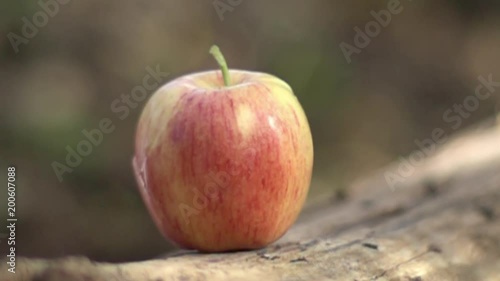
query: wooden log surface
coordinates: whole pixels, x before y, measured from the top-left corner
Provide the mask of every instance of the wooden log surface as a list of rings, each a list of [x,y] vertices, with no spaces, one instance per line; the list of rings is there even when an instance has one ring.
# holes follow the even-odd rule
[[[285,236],[272,245],[262,250],[216,254],[202,254],[191,251],[181,251],[151,260],[117,264],[92,262],[82,256],[53,260],[18,258],[17,274],[8,274],[5,260],[0,266],[0,280],[19,281],[41,280],[66,281],[74,280],[89,281],[100,280],[146,281],[189,280],[271,280],[406,280],[410,281],[437,280],[475,280],[500,281],[500,125],[488,125],[468,132],[449,141],[433,156],[426,159],[393,188],[387,184],[386,175],[397,172],[402,166],[399,162],[357,182],[353,183],[345,199],[331,197],[308,205],[297,222]]]

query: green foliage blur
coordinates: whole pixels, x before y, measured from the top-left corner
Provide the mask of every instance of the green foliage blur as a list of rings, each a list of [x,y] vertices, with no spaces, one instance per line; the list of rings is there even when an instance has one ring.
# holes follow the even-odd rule
[[[315,146],[315,161],[310,200],[323,196],[332,196],[351,182],[417,149],[414,140],[430,137],[433,128],[444,127],[450,135],[455,133],[443,119],[444,112],[474,92],[478,76],[491,74],[500,81],[500,3],[492,0],[469,1],[461,0],[416,1],[400,0],[402,12],[392,15],[389,23],[358,53],[352,53],[349,64],[339,45],[344,42],[354,46],[355,26],[363,29],[374,18],[371,12],[386,9],[389,1],[305,1],[301,0],[257,1],[244,0],[222,13],[214,4],[219,1],[129,1],[65,0],[47,20],[31,38],[25,38],[14,48],[12,44],[12,33],[22,36],[26,21],[44,21],[43,17],[35,18],[51,0],[33,1],[1,1],[0,6],[0,131],[1,179],[9,164],[16,164],[18,179],[17,201],[19,254],[38,257],[58,257],[68,255],[85,255],[97,260],[116,261],[144,259],[164,253],[173,247],[160,236],[148,214],[136,188],[131,166],[135,129],[139,114],[146,101],[140,103],[121,121],[111,109],[112,103],[141,83],[148,66],[170,73],[167,81],[188,73],[218,68],[208,51],[212,44],[218,44],[231,68],[268,72],[282,78],[292,86],[309,119]],[[55,161],[65,163],[66,146],[75,147],[84,137],[81,131],[96,129],[103,118],[111,118],[116,128],[71,172],[65,173],[60,183],[51,165]],[[500,99],[498,93],[463,120],[460,129],[495,115]],[[2,191],[0,219],[5,222],[6,202]],[[4,252],[6,244],[2,242],[0,249]]]

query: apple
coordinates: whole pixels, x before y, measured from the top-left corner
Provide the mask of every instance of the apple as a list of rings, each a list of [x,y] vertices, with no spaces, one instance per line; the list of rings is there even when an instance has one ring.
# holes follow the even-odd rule
[[[191,74],[176,79],[164,85],[155,92],[145,106],[138,122],[133,167],[141,195],[155,223],[163,235],[181,247],[207,252],[214,252],[262,248],[280,238],[293,224],[304,204],[310,184],[313,162],[313,143],[306,115],[289,85],[275,76],[263,73],[228,69],[222,55],[217,47],[213,46],[211,51],[222,69]]]

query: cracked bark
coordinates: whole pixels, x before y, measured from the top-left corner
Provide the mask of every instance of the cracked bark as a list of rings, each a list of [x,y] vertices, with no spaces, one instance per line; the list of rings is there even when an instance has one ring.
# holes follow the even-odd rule
[[[389,187],[384,176],[385,172],[398,170],[397,163],[352,185],[346,198],[342,200],[326,200],[311,205],[304,211],[296,225],[278,242],[264,249],[254,251],[219,254],[204,254],[182,251],[148,261],[119,264],[95,263],[83,257],[74,257],[56,260],[18,259],[18,274],[6,275],[5,261],[1,266],[0,280],[52,280],[56,281],[81,280],[143,280],[156,281],[179,280],[363,280],[407,280],[411,281],[434,280],[500,280],[500,129],[497,125],[477,129],[450,141],[394,190]]]

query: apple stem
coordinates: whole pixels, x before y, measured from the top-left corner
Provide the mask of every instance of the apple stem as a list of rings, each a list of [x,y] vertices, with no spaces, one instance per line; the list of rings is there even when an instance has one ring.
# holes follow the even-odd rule
[[[210,48],[209,53],[212,54],[215,59],[219,65],[221,69],[225,86],[230,86],[230,78],[226,61],[222,53],[217,45],[214,45]]]

